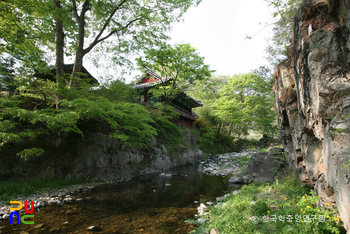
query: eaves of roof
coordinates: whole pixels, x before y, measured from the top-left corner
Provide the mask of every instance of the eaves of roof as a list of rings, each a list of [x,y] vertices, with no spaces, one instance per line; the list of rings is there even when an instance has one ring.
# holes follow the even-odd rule
[[[55,79],[56,69],[54,69],[49,72],[50,73],[36,74],[33,76],[40,78],[47,78],[53,81],[57,80]],[[88,83],[95,85],[99,85],[99,83],[96,78],[94,78],[82,65],[82,70],[81,72],[86,74],[87,76],[88,77],[83,77],[90,80]],[[74,64],[64,64],[64,73],[70,73],[73,69]]]
[[[135,89],[141,89],[152,88],[164,82],[166,82],[170,80],[170,78],[165,78],[150,70],[149,69],[146,73],[147,76],[147,74],[151,75],[156,78],[161,79],[158,81],[146,83],[137,83],[132,87]],[[193,103],[195,108],[196,107],[203,106],[203,105],[200,101],[196,100],[189,95],[183,92],[181,92],[180,95],[189,100]]]

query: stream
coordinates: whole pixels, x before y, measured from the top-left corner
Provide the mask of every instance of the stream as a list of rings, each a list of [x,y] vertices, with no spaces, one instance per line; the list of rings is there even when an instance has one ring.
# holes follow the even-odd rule
[[[198,164],[177,167],[170,170],[178,175],[171,177],[160,176],[159,173],[136,177],[129,181],[116,184],[108,184],[96,187],[88,192],[76,194],[72,202],[61,205],[47,206],[33,212],[35,224],[10,224],[8,219],[0,223],[0,233],[18,233],[22,234],[43,233],[124,233],[187,233],[194,229],[196,225],[183,222],[188,219],[194,219],[199,204],[211,201],[215,202],[216,198],[238,188],[232,187],[228,182],[229,177],[211,176],[198,171]],[[82,201],[76,201],[80,197]]]

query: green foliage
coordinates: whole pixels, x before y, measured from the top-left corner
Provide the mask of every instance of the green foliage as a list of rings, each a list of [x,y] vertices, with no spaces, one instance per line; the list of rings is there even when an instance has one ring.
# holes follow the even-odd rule
[[[229,133],[239,138],[248,135],[250,129],[263,134],[272,134],[272,131],[276,131],[276,129],[273,125],[277,116],[275,114],[271,109],[273,105],[271,87],[271,83],[263,78],[254,73],[247,73],[249,74],[236,75],[230,78],[227,84],[225,84],[219,92],[220,96],[212,106],[216,113],[223,121],[231,123]]]
[[[199,120],[204,122],[203,123],[197,122],[195,123],[200,126],[202,124],[203,124],[217,128],[220,122],[220,120],[216,113],[215,113],[213,109],[209,103],[206,103],[202,106],[204,107],[200,107],[196,108],[196,111],[199,117]]]
[[[45,189],[49,188],[54,189],[62,188],[70,185],[79,184],[83,184],[86,182],[78,178],[65,179],[59,178],[54,179],[40,180],[28,180],[20,182],[12,181],[0,181],[0,201],[8,202],[15,199],[20,196],[28,196],[32,194],[37,193],[38,190]]]
[[[26,149],[19,153],[17,155],[21,157],[21,158],[28,159],[29,156],[39,156],[46,152],[43,149],[34,147],[35,148],[27,149]]]
[[[140,147],[145,146],[149,138],[157,134],[156,130],[152,126],[153,121],[148,111],[141,105],[126,101],[130,96],[134,94],[129,85],[122,84],[117,81],[105,86],[101,90],[93,91],[89,91],[89,86],[85,86],[82,82],[79,89],[65,89],[61,90],[61,94],[70,99],[60,100],[60,109],[53,109],[52,106],[55,102],[55,97],[57,93],[57,87],[53,82],[37,79],[20,89],[21,95],[13,95],[9,97],[0,96],[0,147],[13,142],[27,142],[41,135],[48,135],[59,132],[74,132],[83,136],[83,132],[78,126],[79,123],[83,123],[92,119],[96,119],[96,124],[108,125],[110,130],[110,137],[118,139],[120,143],[129,146],[135,145]],[[31,155],[40,155],[44,153],[42,149],[35,147],[31,149],[25,149],[17,154],[25,158]],[[31,105],[27,106],[31,101],[35,106]],[[48,105],[40,105],[44,103]]]
[[[0,50],[0,54],[4,52],[11,54],[17,59],[22,61],[24,66],[36,69],[45,67],[50,59],[48,51],[52,51],[62,42],[55,43],[55,25],[58,18],[62,21],[66,41],[64,50],[66,57],[75,56],[80,45],[84,50],[79,56],[83,56],[93,50],[95,56],[89,57],[95,64],[101,64],[100,55],[109,56],[107,60],[117,65],[133,65],[128,59],[128,56],[136,52],[153,46],[169,38],[165,34],[171,23],[180,21],[184,13],[193,5],[198,5],[202,0],[161,0],[139,1],[135,0],[113,1],[79,0],[58,1],[60,6],[54,5],[55,1],[41,0],[12,0],[10,1],[1,1],[0,8],[2,15],[0,26],[0,37],[3,45]],[[89,45],[84,45],[84,41],[90,41]],[[80,18],[85,23],[79,23]]]
[[[211,106],[210,104],[212,104],[219,96],[219,92],[222,87],[227,83],[230,77],[228,76],[221,75],[219,76],[211,76],[210,79],[203,80],[199,82],[197,82],[195,86],[190,90],[189,94],[194,96],[201,100],[206,104],[204,107]]]
[[[17,87],[15,80],[14,59],[12,58],[4,58],[0,56],[0,91],[15,91],[15,90]]]
[[[21,66],[41,70],[48,65],[47,64],[50,58],[46,52],[46,50],[53,50],[54,46],[53,43],[55,39],[54,26],[52,23],[53,15],[51,10],[53,6],[53,1],[43,1],[31,0],[27,1],[19,0],[13,0],[9,1],[0,1],[0,8],[1,13],[0,30],[1,45],[0,50],[0,56],[6,54],[17,60],[22,62]]]
[[[95,91],[97,95],[105,97],[112,101],[115,100],[129,100],[130,98],[134,98],[137,94],[136,90],[132,87],[132,84],[127,84],[122,80],[113,80],[105,84],[101,85],[99,89]]]
[[[269,148],[261,148],[256,151],[258,152],[268,152],[269,150]]]
[[[217,229],[222,233],[301,233],[340,233],[344,230],[338,214],[335,208],[332,209],[328,203],[326,207],[317,207],[316,204],[321,198],[315,195],[313,191],[301,186],[299,180],[292,176],[287,176],[282,180],[271,185],[264,183],[254,183],[243,186],[239,194],[231,195],[225,198],[225,205],[217,205],[209,208],[209,221],[199,226],[199,228],[190,233],[200,233],[213,228]],[[287,223],[287,217],[292,217],[292,221]],[[325,217],[324,221],[320,220],[320,216]],[[309,219],[316,217],[313,222]],[[264,222],[264,217],[269,219]],[[276,217],[276,222],[271,219]],[[300,217],[298,222],[296,216]]]
[[[241,157],[234,157],[230,158],[233,162],[234,164],[238,164],[240,166],[247,166],[249,163],[251,159],[251,158],[246,157],[248,156],[243,156]]]
[[[200,223],[196,220],[189,219],[184,221],[187,223],[198,225]]]
[[[173,46],[164,43],[160,48],[147,50],[144,57],[136,58],[137,64],[141,70],[151,69],[161,75],[160,80],[161,81],[158,87],[154,88],[149,91],[151,93],[156,97],[165,97],[165,103],[159,104],[158,108],[166,107],[177,95],[184,91],[187,91],[190,87],[199,82],[208,79],[213,71],[209,69],[209,65],[204,65],[204,57],[202,57],[197,53],[196,49],[187,44],[177,44]]]
[[[35,109],[38,108],[42,108],[43,106],[42,105],[46,106],[50,106],[54,105],[56,101],[56,97],[58,93],[57,85],[53,82],[49,80],[39,79],[35,79],[37,80],[30,80],[25,82],[27,83],[17,88],[18,91],[21,92],[21,96],[28,101],[29,101],[35,104]]]
[[[213,145],[216,139],[216,131],[212,128],[201,128],[200,131],[200,137],[198,138],[199,148],[204,151],[206,152],[213,153]]]
[[[156,128],[159,138],[163,140],[165,142],[163,142],[167,149],[171,151],[177,149],[181,144],[185,144],[185,140],[182,135],[180,128],[176,125],[172,123],[168,120],[159,115],[153,114],[152,118],[154,119],[155,123],[154,122],[154,127]]]
[[[269,210],[270,212],[270,209],[265,200],[266,199],[258,199],[256,202],[256,203],[249,207],[250,211],[251,211],[251,215],[256,216],[262,216],[268,213]]]
[[[72,101],[63,100],[61,105],[69,109],[73,108],[80,119],[87,118],[99,119],[108,123],[111,129],[110,137],[120,140],[122,144],[124,144],[130,147],[133,144],[141,147],[147,145],[145,144],[150,137],[156,134],[155,129],[150,125],[153,121],[148,111],[142,105],[123,102],[112,102],[107,99],[99,96],[97,99],[92,101],[84,99],[76,99]]]
[[[196,128],[199,130],[199,136],[197,142],[199,144],[199,148],[205,152],[205,153],[210,155],[223,153],[228,152],[236,151],[240,148],[235,143],[233,139],[233,137],[226,135],[220,135],[215,127],[214,127],[208,122],[200,118],[195,120],[195,124]]]
[[[156,49],[152,49],[145,51],[145,57],[141,57],[136,59],[138,65],[141,69],[145,69],[150,68],[162,76],[172,79],[171,85],[175,86],[175,84],[183,90],[189,85],[193,85],[197,82],[208,79],[213,71],[209,69],[209,65],[204,65],[204,57],[201,57],[195,48],[191,47],[190,44],[177,44],[173,46],[168,44],[164,44]],[[173,89],[176,87],[171,87]]]
[[[0,147],[11,142],[20,142],[24,140],[33,139],[39,135],[52,133],[56,131],[67,132],[73,131],[82,134],[76,123],[78,119],[78,114],[72,111],[54,110],[56,109],[28,110],[18,107],[21,102],[17,96],[11,96],[9,97],[0,97],[0,142]],[[39,154],[44,153],[39,149],[35,148],[31,150],[26,150],[18,154],[24,157],[28,156],[31,154]]]
[[[350,166],[350,158],[348,161],[349,163],[344,165],[343,167],[345,168],[349,166]]]
[[[139,163],[136,161],[129,160],[127,163],[127,164],[132,165],[136,165]]]

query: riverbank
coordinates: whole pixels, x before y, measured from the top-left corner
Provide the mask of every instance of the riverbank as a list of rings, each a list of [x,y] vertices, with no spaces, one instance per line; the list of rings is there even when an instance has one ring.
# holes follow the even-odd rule
[[[291,175],[287,175],[273,184],[254,182],[248,185],[244,185],[239,192],[235,191],[225,196],[211,206],[204,206],[202,203],[198,210],[197,220],[188,220],[186,221],[199,225],[197,229],[191,232],[192,234],[215,233],[285,233],[346,233],[336,207],[328,203],[326,207],[320,207],[321,197],[316,195],[310,188],[306,186],[302,187],[298,179]]]
[[[82,184],[78,184],[72,185],[59,189],[53,189],[47,188],[40,190],[33,194],[28,196],[20,196],[16,198],[13,198],[13,201],[20,201],[23,205],[25,201],[34,201],[34,209],[37,210],[48,205],[63,205],[72,201],[76,200],[76,195],[80,193],[90,191],[96,187],[101,185],[121,182],[122,181],[114,182],[109,181],[107,182],[94,182]],[[0,201],[0,220],[9,218],[10,214],[10,206],[9,201]],[[22,213],[25,212],[24,207],[18,212]],[[32,209],[29,205],[28,210]],[[130,177],[125,180],[131,179]]]
[[[341,220],[337,208],[334,203],[325,203],[321,196],[319,196],[306,185],[302,185],[299,179],[290,173],[285,166],[285,155],[280,148],[271,148],[268,153],[260,153],[252,151],[219,155],[213,158],[204,161],[199,169],[209,174],[222,176],[231,175],[230,182],[244,184],[240,190],[232,192],[216,199],[216,201],[205,204],[201,204],[198,208],[198,213],[193,220],[187,220],[186,222],[197,224],[198,228],[190,233],[196,234],[209,233],[275,233],[277,229],[279,233],[336,233],[345,234],[344,224]]]

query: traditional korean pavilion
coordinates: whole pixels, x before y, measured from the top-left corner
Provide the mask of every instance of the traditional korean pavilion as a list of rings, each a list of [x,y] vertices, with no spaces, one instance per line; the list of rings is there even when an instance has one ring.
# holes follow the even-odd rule
[[[192,108],[198,107],[204,105],[199,101],[194,99],[185,93],[181,92],[172,100],[170,104],[174,107],[174,110],[181,114],[179,117],[170,121],[180,126],[192,128],[194,125],[194,121],[196,120],[196,116],[192,112]],[[150,105],[151,107],[154,103],[161,102],[165,102],[166,97],[162,96],[161,98],[155,97],[150,93],[148,91],[151,89],[156,87],[163,82],[168,82],[170,79],[164,78],[152,71],[147,71],[143,77],[140,82],[136,83],[133,87],[138,91],[139,95],[138,101],[146,105]]]

